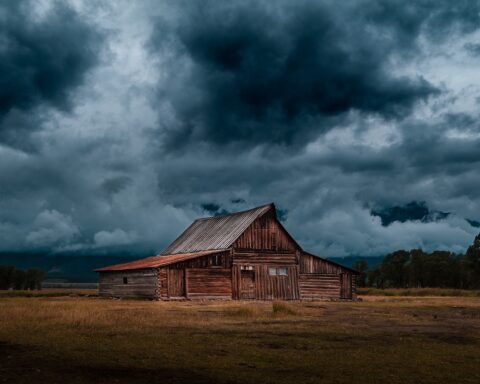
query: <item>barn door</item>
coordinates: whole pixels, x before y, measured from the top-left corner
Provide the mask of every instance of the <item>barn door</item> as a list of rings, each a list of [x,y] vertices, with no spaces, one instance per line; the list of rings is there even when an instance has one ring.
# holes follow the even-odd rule
[[[185,269],[172,269],[174,268],[168,270],[168,297],[185,297]]]
[[[240,298],[243,299],[255,299],[255,271],[253,270],[241,270]]]
[[[342,273],[340,276],[340,283],[341,288],[340,297],[344,299],[352,299],[352,274]]]

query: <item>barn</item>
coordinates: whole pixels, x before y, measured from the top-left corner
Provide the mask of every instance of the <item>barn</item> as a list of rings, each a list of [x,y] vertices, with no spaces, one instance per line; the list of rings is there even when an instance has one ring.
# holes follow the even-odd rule
[[[103,296],[124,297],[143,297],[161,300],[186,299],[280,300],[321,299],[356,299],[356,271],[310,253],[303,250],[278,220],[274,203],[248,210],[221,216],[197,219],[159,255],[123,264],[104,267],[96,270],[99,274],[99,294]]]

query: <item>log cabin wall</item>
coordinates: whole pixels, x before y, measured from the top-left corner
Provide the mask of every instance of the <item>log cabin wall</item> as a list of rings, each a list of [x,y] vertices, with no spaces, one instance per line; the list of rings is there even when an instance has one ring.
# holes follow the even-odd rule
[[[232,299],[232,273],[231,269],[220,269],[192,268],[186,270],[187,297],[190,299]]]
[[[350,270],[343,267],[306,253],[302,251],[299,261],[299,285],[300,295],[302,299],[316,299],[331,298],[356,299],[356,277]]]
[[[308,299],[312,300],[319,299],[324,299],[339,298],[341,286],[340,281],[340,275],[336,274],[319,274],[314,273],[310,274],[299,274],[299,288],[302,299]]]
[[[101,272],[99,278],[99,295],[102,296],[125,297],[142,297],[154,299],[158,297],[157,285],[158,275],[156,269],[147,269],[143,270],[131,270],[121,271]]]
[[[159,298],[164,300],[181,298],[196,299],[210,299],[214,298],[223,299],[232,299],[232,257],[230,251],[225,251],[170,265],[159,269],[158,278],[158,283]]]

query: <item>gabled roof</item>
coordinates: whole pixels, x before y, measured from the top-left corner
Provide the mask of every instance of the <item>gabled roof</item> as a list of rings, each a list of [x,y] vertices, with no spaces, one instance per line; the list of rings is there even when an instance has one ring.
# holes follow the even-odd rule
[[[101,268],[95,269],[96,272],[112,271],[135,270],[141,269],[156,268],[192,259],[199,257],[225,251],[223,250],[210,250],[206,251],[191,253],[186,253],[171,255],[159,255],[141,259],[126,263],[109,266]]]
[[[270,204],[244,211],[226,215],[206,218],[197,219],[174,241],[160,254],[163,255],[170,255],[182,253],[188,253],[209,250],[229,249],[232,245],[255,220],[266,213],[271,210],[275,210],[275,205],[272,203]]]

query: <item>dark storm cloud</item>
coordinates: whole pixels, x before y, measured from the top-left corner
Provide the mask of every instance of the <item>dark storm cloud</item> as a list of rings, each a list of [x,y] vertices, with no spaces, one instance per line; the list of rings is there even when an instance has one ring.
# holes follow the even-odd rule
[[[285,1],[181,2],[155,1],[98,3],[88,0],[44,1],[38,2],[2,2],[0,14],[0,249],[60,253],[92,253],[161,250],[196,218],[247,209],[274,201],[283,224],[304,248],[325,256],[384,254],[400,248],[448,249],[462,253],[478,231],[480,144],[478,67],[478,2],[452,1]]]
[[[445,219],[450,214],[447,212],[433,211],[428,208],[426,202],[419,202],[413,201],[403,206],[398,206],[388,207],[378,210],[373,210],[371,214],[381,217],[382,225],[387,226],[395,222],[419,221],[428,222]]]
[[[480,228],[480,222],[475,220],[467,219],[466,220],[471,226],[476,228]]]
[[[473,32],[479,27],[480,17],[480,5],[477,1],[461,0],[453,2],[449,0],[422,0],[409,3],[399,0],[392,0],[388,1],[363,1],[359,6],[363,8],[362,12],[367,20],[382,28],[383,32],[390,36],[397,44],[396,49],[403,48],[411,51],[411,44],[421,33],[425,34],[427,38],[439,41],[445,40],[455,32],[466,33]]]
[[[173,22],[158,19],[151,43],[151,50],[161,56],[171,56],[175,52],[170,83],[163,84],[159,93],[162,99],[168,100],[177,119],[177,126],[166,128],[172,146],[177,146],[189,141],[205,141],[217,143],[244,142],[294,143],[297,138],[304,142],[312,136],[330,128],[348,111],[359,111],[365,114],[375,114],[390,118],[400,118],[409,114],[413,105],[439,92],[438,88],[420,76],[399,74],[391,65],[393,57],[399,58],[417,53],[417,40],[421,33],[430,39],[442,39],[445,33],[456,30],[466,33],[478,25],[478,6],[469,2],[456,3],[427,1],[406,5],[402,2],[363,2],[348,5],[329,2],[302,2],[297,3],[241,2],[228,3],[212,2],[206,4],[182,3],[182,16]]]
[[[473,56],[480,56],[480,44],[469,43],[464,46],[464,48]]]
[[[44,15],[35,14],[33,4],[26,1],[9,1],[0,3],[0,140],[15,146],[28,130],[39,128],[40,117],[24,114],[43,104],[67,111],[71,106],[71,91],[82,83],[88,70],[97,63],[98,51],[101,35],[80,17],[73,9],[61,2],[54,2]],[[13,117],[8,118],[9,112],[14,113]]]

